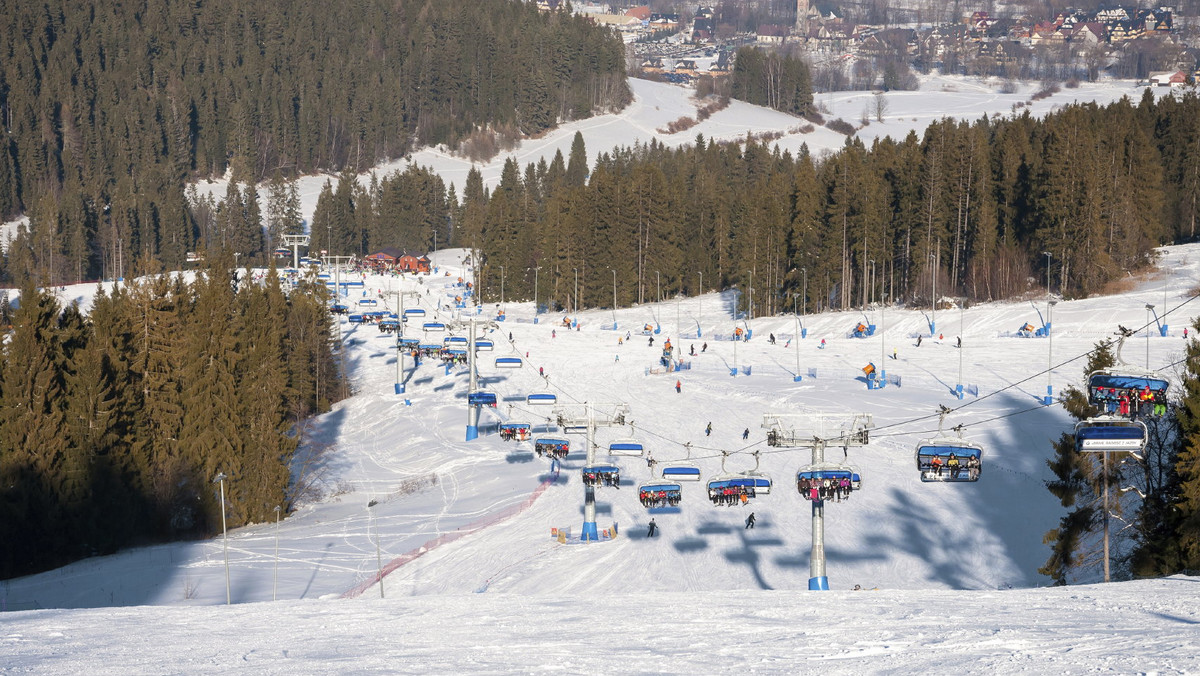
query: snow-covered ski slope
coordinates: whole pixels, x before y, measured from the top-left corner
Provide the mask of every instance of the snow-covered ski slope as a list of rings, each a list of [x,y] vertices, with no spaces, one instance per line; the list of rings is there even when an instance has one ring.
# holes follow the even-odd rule
[[[521,141],[511,152],[502,153],[485,163],[476,163],[447,151],[445,147],[423,148],[406,158],[372,168],[379,177],[414,166],[430,168],[461,194],[469,170],[476,167],[489,189],[498,184],[506,160],[513,159],[521,166],[551,161],[557,151],[568,159],[576,131],[583,136],[590,168],[601,153],[610,153],[614,148],[654,142],[671,147],[693,144],[698,135],[721,142],[745,140],[748,135],[779,137],[769,143],[796,154],[805,146],[816,156],[841,149],[847,138],[822,126],[804,134],[805,120],[770,109],[736,100],[689,129],[673,134],[663,132],[670,123],[684,117],[696,118],[698,107],[704,104],[693,97],[693,88],[632,78],[628,81],[634,96],[630,105],[620,111],[566,123],[539,137]],[[815,101],[827,119],[841,118],[860,128],[855,135],[869,145],[873,140],[886,136],[902,140],[910,131],[920,135],[929,123],[947,117],[971,121],[983,115],[1010,115],[1027,111],[1040,117],[1071,103],[1094,102],[1102,106],[1127,96],[1136,102],[1144,90],[1133,81],[1108,79],[1081,85],[1033,102],[1031,95],[1041,87],[1038,83],[1018,84],[1016,93],[1000,93],[1001,82],[966,77],[933,75],[921,77],[919,91],[895,91],[882,94],[887,111],[877,120],[875,92],[851,91],[816,94]],[[309,222],[324,182],[337,183],[337,175],[323,174],[300,177],[297,184],[304,216]],[[225,179],[198,182],[197,191],[222,200],[228,187]],[[15,234],[17,222],[0,226],[0,241],[4,233]],[[258,186],[265,214],[267,188]],[[358,178],[365,185],[370,181],[368,172]],[[865,110],[870,125],[861,126]]]
[[[3,584],[0,597],[6,609],[91,607],[97,610],[16,612],[5,616],[9,663],[49,673],[84,673],[96,657],[113,658],[116,671],[218,671],[243,659],[265,671],[325,671],[346,660],[365,669],[511,671],[549,663],[570,671],[685,671],[699,669],[955,671],[964,669],[1063,672],[1101,665],[1125,672],[1151,664],[1182,671],[1198,669],[1194,578],[1053,590],[1036,571],[1049,553],[1040,540],[1063,512],[1043,486],[1051,440],[1069,428],[1061,407],[1044,407],[1048,340],[1010,336],[1023,323],[1041,324],[1031,303],[997,303],[937,312],[939,340],[914,338],[927,330],[927,309],[868,309],[864,317],[880,329],[874,338],[848,338],[862,311],[804,316],[808,337],[798,342],[801,382],[796,383],[795,319],[789,315],[734,323],[732,292],[578,315],[579,330],[562,328],[563,313],[534,317],[532,303],[510,303],[478,365],[482,386],[498,395],[499,406],[484,412],[479,439],[465,442],[467,368],[406,362],[406,395],[396,395],[394,338],[369,325],[341,324],[355,395],[315,422],[298,470],[320,490],[283,521],[241,528],[229,534],[229,591],[234,604],[269,601],[251,608],[99,610],[107,606],[213,606],[227,599],[222,539],[141,548]],[[598,433],[601,450],[614,438],[636,437],[661,466],[690,458],[706,478],[721,471],[722,450],[728,472],[752,469],[754,450],[776,489],[747,506],[717,507],[706,500],[703,482],[684,484],[680,508],[650,515],[637,501],[637,485],[652,477],[643,458],[620,458],[622,487],[597,489],[599,528],[617,527],[616,540],[583,544],[552,539],[551,528],[569,528],[576,539],[582,523],[582,436],[571,436],[572,451],[556,475],[528,442],[501,442],[492,426],[519,420],[549,431],[550,409],[524,403],[534,392],[554,392],[562,404],[628,404],[633,427]],[[1053,364],[1054,392],[1080,380],[1086,351],[1120,325],[1142,327],[1148,302],[1168,309],[1169,337],[1137,335],[1125,345],[1125,360],[1161,369],[1183,358],[1182,329],[1200,308],[1188,300],[1199,285],[1200,244],[1165,248],[1159,270],[1120,295],[1059,303],[1054,309]],[[811,461],[809,452],[765,445],[764,413],[872,413],[877,430],[866,447],[827,450],[827,458],[857,467],[863,489],[825,509],[830,594],[809,593],[810,506],[795,490],[795,472]],[[986,446],[982,479],[977,484],[922,484],[915,468],[913,446],[938,428],[931,416],[940,404],[962,407],[947,421]],[[366,279],[369,297],[404,289],[433,316],[452,299],[464,252],[435,253],[437,276]],[[671,374],[652,374],[667,338],[682,350],[693,368]],[[902,385],[868,392],[859,368],[881,363]],[[752,373],[733,377],[734,326],[751,327],[754,338],[736,345],[736,363]],[[977,385],[980,396],[953,397],[961,353],[965,385]],[[522,369],[496,369],[494,359],[505,355],[524,358]],[[647,323],[659,327],[653,347],[638,332]],[[67,297],[87,302],[91,288],[67,288]],[[224,638],[213,644],[202,628],[211,624]],[[652,515],[662,532],[645,538]],[[384,568],[383,601],[375,576]]]

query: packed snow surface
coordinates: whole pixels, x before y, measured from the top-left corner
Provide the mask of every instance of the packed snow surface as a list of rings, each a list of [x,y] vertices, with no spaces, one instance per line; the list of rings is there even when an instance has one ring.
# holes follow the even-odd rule
[[[1162,338],[1155,322],[1126,343],[1123,358],[1159,369],[1177,381],[1200,263],[1200,244],[1164,248],[1159,269],[1119,295],[1060,302],[1053,309],[1054,342],[1014,336],[1020,325],[1049,319],[1044,298],[955,309],[897,308],[737,319],[733,292],[670,299],[626,309],[535,315],[532,301],[486,305],[495,350],[479,353],[479,381],[500,403],[483,411],[478,440],[465,441],[468,368],[404,359],[405,395],[397,395],[395,339],[370,325],[339,324],[355,394],[312,423],[295,472],[314,487],[285,519],[229,532],[227,590],[222,539],[139,548],[2,584],[4,666],[42,673],[214,672],[245,664],[264,672],[391,671],[524,671],[543,666],[573,672],[738,670],[850,672],[1160,670],[1200,670],[1194,577],[1054,589],[1036,570],[1049,554],[1041,539],[1063,512],[1044,487],[1051,440],[1071,428],[1062,407],[1039,404],[1049,383],[1055,393],[1081,381],[1086,352],[1121,326],[1144,327],[1151,302],[1170,328]],[[826,459],[852,466],[863,475],[862,489],[824,509],[829,593],[810,592],[811,508],[795,489],[795,473],[813,460],[811,450],[767,446],[764,414],[790,414],[796,429],[805,429],[805,414],[871,413],[875,426],[868,446],[826,449]],[[630,426],[598,430],[596,460],[622,466],[620,488],[597,488],[597,525],[615,538],[581,544],[583,436],[570,435],[571,453],[556,469],[526,442],[499,440],[499,422],[528,422],[536,435],[562,435],[551,408],[528,405],[530,393],[553,393],[568,414],[628,405]],[[637,486],[653,478],[646,457],[607,457],[610,441],[631,437],[641,441],[658,465],[692,463],[704,476],[757,469],[774,479],[774,489],[744,506],[713,506],[702,482],[684,484],[682,505],[649,513],[637,500]],[[458,277],[471,278],[461,249],[435,252],[436,275],[366,278],[343,302],[373,297],[395,309],[397,294],[451,325],[467,314],[452,308]],[[936,433],[938,405],[957,408],[948,421],[985,446],[982,480],[974,484],[921,483],[912,454],[917,442]],[[860,369],[872,361],[901,383],[868,392]],[[654,373],[668,337],[691,369]],[[63,300],[89,303],[93,287],[66,287]],[[405,335],[441,343],[444,333],[424,334],[414,320]],[[848,337],[859,321],[878,326],[870,339]],[[523,368],[496,368],[501,356],[520,356]],[[729,340],[736,327],[753,330],[749,342]],[[960,402],[951,391],[960,381],[970,393]],[[651,517],[661,534],[646,537]],[[570,529],[563,543],[551,529]],[[800,323],[808,337],[793,340]]]

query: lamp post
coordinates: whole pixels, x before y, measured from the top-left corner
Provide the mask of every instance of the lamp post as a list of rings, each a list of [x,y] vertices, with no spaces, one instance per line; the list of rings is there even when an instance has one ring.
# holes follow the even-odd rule
[[[277,600],[278,573],[279,553],[278,555],[279,545],[279,530],[281,507],[278,505],[273,508],[276,516],[275,543],[275,563],[274,572],[273,595],[273,601]]]
[[[225,575],[226,579],[227,595],[227,605],[231,605],[231,592],[228,555],[228,545],[226,521],[225,510],[225,494],[224,483],[227,476],[225,473],[219,473],[213,480],[214,483],[219,483],[220,489],[220,499],[222,522]]]
[[[1050,252],[1043,251],[1042,254],[1047,257],[1046,269],[1046,273],[1047,281],[1046,285],[1047,291],[1047,296],[1050,297],[1050,263],[1052,255]]]
[[[1051,405],[1053,400],[1051,379],[1052,357],[1052,311],[1057,302],[1051,298],[1048,302],[1047,315],[1048,360],[1047,377],[1048,375],[1047,394],[1043,401],[1043,405]]]
[[[504,305],[505,301],[505,294],[504,290],[505,278],[505,266],[500,264],[501,274],[501,304]]]
[[[697,338],[702,337],[702,330],[701,326],[702,318],[702,305],[703,283],[703,271],[698,272],[700,284],[698,294],[699,303],[697,325]]]
[[[748,319],[753,321],[753,308],[754,304],[753,293],[753,268],[749,271],[748,301],[749,299],[747,314],[748,312]]]
[[[380,598],[384,598],[384,590],[378,529],[376,521],[375,528],[375,537],[374,535],[377,557],[377,573],[379,582]],[[379,503],[373,499],[368,502],[369,518],[369,524],[374,518],[374,507]]]
[[[800,370],[800,360],[799,345],[801,334],[799,315],[796,311],[797,298],[798,294],[793,293],[793,313],[795,318],[796,328],[793,338],[795,345],[796,367],[796,372],[793,380],[798,383],[801,379]]]
[[[656,270],[656,289],[657,293],[656,298],[656,302],[662,302],[661,287],[661,276],[660,272]]]
[[[931,313],[930,327],[931,333],[931,339],[936,335],[936,308],[937,302],[936,283],[937,271],[936,258],[932,252],[930,255],[931,266],[932,286]]]
[[[802,296],[802,306],[803,314],[807,315],[806,314],[807,290],[807,272],[806,268],[802,268],[803,279]]]
[[[963,387],[963,362],[964,360],[963,353],[965,349],[962,342],[962,337],[965,332],[964,320],[965,304],[965,299],[959,300],[960,310],[960,329],[958,341],[959,353],[959,372],[956,390],[957,398],[961,400],[964,396]]]
[[[874,282],[876,275],[875,260],[869,260],[870,272],[870,276],[868,282],[868,296],[867,303],[873,302]]]
[[[881,302],[880,311],[880,325],[879,329],[881,340],[881,360],[877,384],[877,388],[882,388],[887,384],[886,373],[886,328],[884,312],[885,302]]]
[[[538,272],[540,269],[540,267],[527,268],[527,270],[533,270],[535,273],[535,316],[539,313],[538,296]]]
[[[574,307],[575,321],[578,322],[578,268],[574,268],[575,277],[574,290]]]
[[[1151,314],[1155,307],[1153,304],[1145,304],[1146,312],[1146,323],[1145,327],[1146,339],[1145,343],[1146,347],[1146,367],[1149,371],[1150,365],[1149,351],[1150,337],[1150,320]]]
[[[610,272],[612,272],[613,280],[613,298],[612,315],[614,322],[614,330],[616,327],[616,323],[615,310],[617,305],[616,284],[616,280],[617,274],[615,269],[610,268]]]

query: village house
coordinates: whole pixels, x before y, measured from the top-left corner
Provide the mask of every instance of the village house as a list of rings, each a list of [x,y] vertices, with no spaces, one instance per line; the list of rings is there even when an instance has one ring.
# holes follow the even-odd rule
[[[1149,77],[1150,82],[1153,86],[1177,88],[1184,87],[1187,83],[1187,76],[1185,72],[1181,70],[1164,72],[1151,73]]]

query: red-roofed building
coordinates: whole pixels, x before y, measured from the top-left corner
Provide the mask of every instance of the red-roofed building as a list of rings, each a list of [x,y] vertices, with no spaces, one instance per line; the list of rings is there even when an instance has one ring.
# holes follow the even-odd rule
[[[644,5],[629,9],[625,12],[625,16],[636,18],[643,22],[648,22],[650,18],[651,14],[649,6]]]

